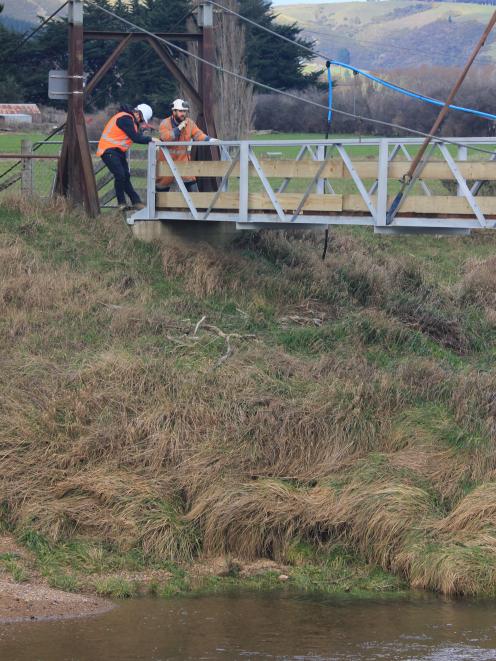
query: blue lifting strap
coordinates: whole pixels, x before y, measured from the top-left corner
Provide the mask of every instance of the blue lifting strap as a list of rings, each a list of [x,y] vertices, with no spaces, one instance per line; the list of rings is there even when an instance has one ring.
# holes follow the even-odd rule
[[[330,126],[332,118],[332,107],[333,89],[331,72],[330,67],[330,61],[327,61],[326,64],[328,79],[328,117],[327,115],[328,131]]]

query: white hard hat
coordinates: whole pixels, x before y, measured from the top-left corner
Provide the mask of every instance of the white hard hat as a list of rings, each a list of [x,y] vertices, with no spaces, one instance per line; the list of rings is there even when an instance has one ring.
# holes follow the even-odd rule
[[[153,116],[153,112],[152,108],[148,105],[144,103],[138,105],[135,109],[141,113],[143,117],[145,123],[149,122],[152,118]]]
[[[172,110],[183,111],[189,111],[189,106],[187,102],[186,102],[182,99],[179,98],[175,100],[174,101],[172,105]]]

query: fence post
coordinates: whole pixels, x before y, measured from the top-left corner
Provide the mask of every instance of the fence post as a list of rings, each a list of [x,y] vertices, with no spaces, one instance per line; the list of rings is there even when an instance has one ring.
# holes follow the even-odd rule
[[[21,184],[21,193],[30,196],[33,194],[33,160],[30,158],[22,158]],[[22,140],[21,145],[21,154],[32,155],[32,142],[28,140]]]

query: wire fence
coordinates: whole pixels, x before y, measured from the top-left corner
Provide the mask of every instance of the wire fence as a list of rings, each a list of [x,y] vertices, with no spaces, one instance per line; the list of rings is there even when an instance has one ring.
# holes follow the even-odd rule
[[[47,199],[53,195],[56,181],[58,162],[57,156],[61,153],[62,140],[23,140],[19,139],[10,149],[4,149],[4,144],[0,145],[0,200],[11,195],[34,195],[42,199]],[[112,176],[101,160],[96,154],[97,141],[90,141],[90,145],[100,204],[103,209],[111,209],[116,207],[115,194]],[[142,197],[146,192],[146,162],[147,152],[146,147],[136,145],[128,152],[129,163],[133,178],[133,183]],[[7,154],[11,154],[17,158],[5,158]],[[22,158],[16,157],[22,154]]]

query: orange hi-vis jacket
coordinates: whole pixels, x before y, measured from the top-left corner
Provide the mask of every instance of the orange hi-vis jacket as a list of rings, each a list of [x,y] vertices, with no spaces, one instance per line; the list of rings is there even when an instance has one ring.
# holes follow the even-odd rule
[[[190,119],[187,119],[187,125],[178,138],[175,137],[174,130],[176,126],[172,116],[163,120],[160,124],[159,131],[161,141],[176,141],[180,142],[203,141],[209,137]],[[178,147],[168,147],[173,160],[179,162],[187,162],[191,160],[191,155],[188,147]],[[166,187],[175,181],[173,177],[167,176],[165,177],[158,177],[157,182],[161,186]],[[186,176],[182,179],[187,182],[192,182],[196,181],[196,177],[192,176]],[[158,160],[164,162],[165,158],[160,150]]]
[[[118,149],[124,152],[128,151],[133,142],[126,133],[118,127],[116,123],[119,118],[127,115],[128,116],[132,117],[136,132],[139,129],[133,116],[129,113],[121,111],[114,115],[106,124],[99,142],[97,150],[97,156],[101,156],[107,149]]]

